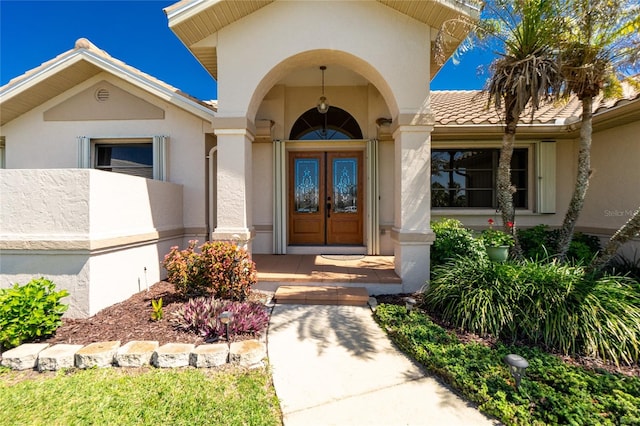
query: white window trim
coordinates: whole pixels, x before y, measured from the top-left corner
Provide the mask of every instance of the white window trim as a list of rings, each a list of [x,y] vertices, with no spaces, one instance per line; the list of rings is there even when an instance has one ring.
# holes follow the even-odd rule
[[[100,137],[92,138],[85,136],[77,136],[78,148],[78,168],[94,168],[95,162],[96,150],[95,146],[100,144],[135,143],[151,143],[153,152],[153,170],[152,175],[154,180],[168,181],[169,177],[168,172],[168,149],[169,137],[164,135],[158,135],[149,137]]]

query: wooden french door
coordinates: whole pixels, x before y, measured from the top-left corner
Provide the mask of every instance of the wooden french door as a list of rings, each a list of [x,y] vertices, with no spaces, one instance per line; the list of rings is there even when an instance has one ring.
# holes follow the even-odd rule
[[[362,152],[289,152],[288,226],[289,244],[326,245],[363,245],[363,213]]]

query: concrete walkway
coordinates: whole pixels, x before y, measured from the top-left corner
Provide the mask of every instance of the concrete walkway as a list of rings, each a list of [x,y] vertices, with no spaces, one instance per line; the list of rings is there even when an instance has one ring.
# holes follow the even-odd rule
[[[276,305],[272,313],[268,333],[268,354],[273,373],[274,386],[281,403],[285,426],[334,425],[447,425],[490,425],[494,423],[425,373],[393,346],[385,334],[374,321],[369,307],[316,305]]]

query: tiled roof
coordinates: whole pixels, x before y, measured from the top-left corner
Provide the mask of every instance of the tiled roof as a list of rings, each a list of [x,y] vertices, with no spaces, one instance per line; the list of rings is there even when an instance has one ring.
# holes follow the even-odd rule
[[[431,109],[435,117],[436,124],[444,126],[448,125],[503,124],[503,115],[492,106],[487,106],[488,95],[481,91],[431,91]],[[577,97],[573,96],[567,100],[562,100],[543,104],[534,114],[532,119],[530,109],[523,113],[520,120],[521,124],[559,124],[567,121],[578,121],[582,111],[582,104]],[[594,100],[593,112],[596,113],[604,111],[625,102],[629,102],[636,99],[640,99],[640,94],[627,85],[622,99],[604,99],[600,97]]]

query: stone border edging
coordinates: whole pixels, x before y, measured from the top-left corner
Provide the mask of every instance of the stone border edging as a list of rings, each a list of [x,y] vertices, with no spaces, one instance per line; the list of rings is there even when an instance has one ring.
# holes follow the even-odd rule
[[[2,353],[0,365],[16,370],[36,369],[40,371],[54,371],[64,368],[76,367],[82,369],[96,367],[137,367],[151,365],[160,368],[168,368],[192,366],[198,368],[209,368],[230,364],[249,368],[263,365],[262,361],[267,355],[265,343],[254,339],[228,343],[205,344],[197,346],[193,344],[171,343],[160,346],[157,341],[131,341],[121,347],[120,341],[98,342],[84,346],[80,345],[58,344],[51,346],[47,343],[26,343]]]

